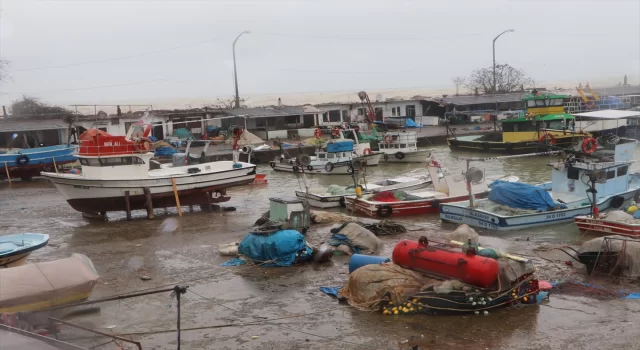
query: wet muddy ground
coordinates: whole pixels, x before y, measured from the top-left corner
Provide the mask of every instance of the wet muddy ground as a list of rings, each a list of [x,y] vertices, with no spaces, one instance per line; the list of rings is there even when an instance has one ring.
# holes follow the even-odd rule
[[[267,268],[251,266],[220,267],[229,258],[219,255],[216,245],[241,240],[253,222],[268,208],[268,196],[291,193],[298,184],[291,175],[274,174],[267,168],[260,168],[268,173],[269,185],[237,187],[228,192],[233,198],[227,205],[236,207],[238,211],[208,214],[195,211],[178,218],[173,208],[166,215],[159,209],[155,221],[145,220],[145,212],[137,212],[134,221],[126,222],[122,213],[110,214],[110,221],[102,222],[85,219],[71,209],[48,182],[41,180],[25,183],[15,182],[10,189],[7,183],[0,183],[0,234],[27,232],[43,232],[51,235],[50,245],[32,254],[29,262],[44,261],[67,257],[73,253],[86,254],[93,262],[101,277],[91,298],[97,298],[182,284],[190,287],[182,299],[182,349],[410,349],[414,346],[424,349],[639,349],[640,301],[590,298],[575,293],[553,294],[547,304],[516,309],[505,308],[486,315],[448,316],[387,316],[359,311],[343,305],[319,291],[320,286],[342,286],[348,279],[348,257],[336,256],[331,262],[284,268]],[[176,302],[166,293],[100,304],[102,312],[68,319],[72,322],[113,334],[130,334],[147,349],[176,349]],[[584,281],[584,268],[577,264],[572,268],[563,262],[570,259],[559,251],[539,249],[545,245],[575,244],[590,237],[581,237],[572,225],[561,226],[496,236],[489,233],[481,233],[480,243],[527,256],[535,261],[539,279]],[[411,231],[399,236],[382,236],[386,248],[380,255],[389,256],[396,242],[403,238],[417,238],[421,235],[436,236],[455,227],[442,225],[436,217],[403,219]],[[95,346],[110,341],[105,337],[95,337],[86,332],[62,326],[61,338],[78,345]],[[314,226],[306,236],[313,245],[328,240],[330,226]],[[615,284],[599,278],[592,282],[613,289],[638,290],[634,283]],[[372,176],[384,177],[407,171],[410,167],[385,168],[381,166]],[[538,165],[530,163],[531,171],[525,172],[525,181],[535,180]],[[348,180],[310,179],[313,186]],[[118,349],[113,342],[95,349]],[[508,170],[509,164],[495,171]],[[134,347],[120,343],[125,349]]]

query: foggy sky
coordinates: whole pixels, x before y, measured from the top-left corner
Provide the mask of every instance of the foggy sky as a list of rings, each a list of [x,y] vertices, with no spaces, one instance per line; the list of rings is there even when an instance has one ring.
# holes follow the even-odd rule
[[[211,99],[233,96],[232,41],[241,31],[251,30],[238,40],[236,51],[241,95],[275,93],[422,87],[433,88],[452,87],[452,77],[468,75],[474,68],[492,66],[492,39],[502,31],[513,28],[516,32],[503,35],[496,43],[497,60],[523,69],[538,82],[595,81],[604,77],[620,81],[625,72],[633,84],[640,84],[640,0],[614,1],[462,1],[456,0],[426,1],[301,1],[47,1],[3,0],[0,31],[0,58],[10,61],[10,80],[0,86],[0,102],[5,105],[24,94],[40,97],[46,102],[62,104],[85,103],[147,103],[188,98]],[[104,62],[73,65],[94,61]]]

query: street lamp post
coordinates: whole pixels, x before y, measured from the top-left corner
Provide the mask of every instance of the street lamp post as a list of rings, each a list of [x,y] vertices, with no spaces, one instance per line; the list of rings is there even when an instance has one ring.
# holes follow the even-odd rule
[[[496,92],[496,69],[495,50],[495,43],[498,38],[504,34],[508,32],[513,32],[516,30],[512,29],[511,29],[504,31],[498,35],[493,39],[493,93],[495,96]]]
[[[251,32],[249,31],[242,31],[236,38],[233,42],[232,48],[233,54],[234,75],[235,87],[235,108],[240,108],[240,102],[238,84],[237,73],[236,62],[235,47],[236,43],[240,37],[244,34],[247,34]]]

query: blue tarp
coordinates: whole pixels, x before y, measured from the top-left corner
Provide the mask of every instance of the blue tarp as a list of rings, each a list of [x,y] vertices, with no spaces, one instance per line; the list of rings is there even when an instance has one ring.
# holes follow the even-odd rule
[[[405,121],[405,127],[410,128],[417,128],[421,126],[414,122],[416,121],[409,118],[408,117]]]
[[[155,157],[166,156],[170,156],[178,152],[177,151],[177,150],[171,147],[160,147],[162,148],[158,148],[154,151],[154,155]]]
[[[506,182],[498,180],[491,184],[491,190],[489,193],[488,199],[496,203],[519,209],[531,209],[539,211],[546,211],[555,208],[568,208],[563,204],[555,203],[547,191],[540,187],[518,182]]]
[[[338,246],[343,244],[348,246],[352,249],[355,254],[360,254],[360,248],[352,244],[352,243],[347,236],[339,233],[333,233],[332,237],[331,238],[327,243],[328,245],[337,247]],[[343,225],[340,229],[342,229]]]
[[[257,263],[268,261],[273,261],[262,265],[264,266],[292,266],[296,261],[300,252],[300,259],[310,258],[312,254],[312,249],[306,245],[305,237],[297,231],[293,230],[280,230],[272,234],[266,235],[255,234],[249,233],[238,246],[238,253],[247,257]]]

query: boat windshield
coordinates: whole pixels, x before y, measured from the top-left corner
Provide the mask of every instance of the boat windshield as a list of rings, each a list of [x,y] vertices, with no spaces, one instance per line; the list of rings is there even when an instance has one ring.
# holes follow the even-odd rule
[[[538,99],[534,100],[528,100],[527,103],[527,107],[540,107],[559,106],[563,106],[564,101],[562,100],[564,99]]]
[[[350,130],[343,130],[342,133],[344,138],[349,139],[356,141],[357,141],[357,139],[354,131]]]

